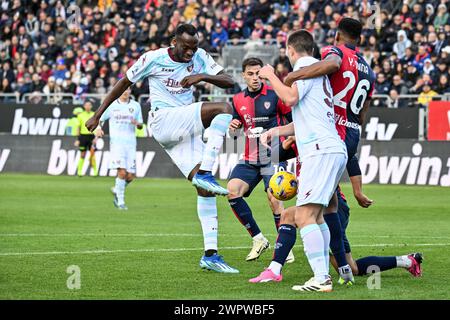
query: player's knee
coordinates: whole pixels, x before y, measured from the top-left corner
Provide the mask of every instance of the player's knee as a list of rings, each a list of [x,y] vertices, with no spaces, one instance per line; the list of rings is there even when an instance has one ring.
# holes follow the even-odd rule
[[[227,184],[227,189],[229,193],[227,197],[229,198],[227,199],[233,199],[241,197],[243,197],[246,191],[246,189],[242,183],[237,179],[231,179]]]
[[[231,188],[227,188],[228,192],[229,192],[227,196],[227,197],[229,200],[239,198],[243,196],[242,191],[241,193],[239,189]]]
[[[280,223],[281,224],[286,224],[295,225],[295,212],[294,212],[287,210],[283,210],[281,214]]]
[[[295,215],[295,216],[294,220],[296,225],[300,228],[302,228],[310,224],[312,224],[316,223],[315,219],[313,217],[304,215]]]
[[[232,115],[233,113],[233,109],[231,105],[227,102],[224,102],[219,104],[216,110],[217,113],[213,116],[217,116],[219,114],[228,114]]]
[[[232,115],[233,113],[233,109],[230,103],[226,102],[224,102],[223,111],[223,113],[230,114]]]

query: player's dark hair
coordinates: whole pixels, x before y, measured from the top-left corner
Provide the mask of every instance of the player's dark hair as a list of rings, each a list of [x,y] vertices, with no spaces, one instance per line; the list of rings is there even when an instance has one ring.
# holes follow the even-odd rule
[[[338,31],[342,32],[353,40],[359,40],[361,35],[362,30],[362,26],[361,22],[355,19],[346,17],[339,22],[338,29]]]
[[[175,32],[175,36],[180,36],[185,33],[189,34],[187,35],[195,36],[197,33],[197,29],[191,24],[180,24],[177,28]]]
[[[250,57],[245,59],[242,64],[242,71],[245,72],[246,67],[249,66],[254,66],[258,65],[262,67],[264,65],[262,60],[256,57]]]
[[[302,29],[302,30],[295,31],[290,34],[289,33],[287,44],[288,46],[292,46],[296,52],[301,53],[306,53],[310,55],[313,53],[314,44],[314,40],[312,34],[306,30]]]

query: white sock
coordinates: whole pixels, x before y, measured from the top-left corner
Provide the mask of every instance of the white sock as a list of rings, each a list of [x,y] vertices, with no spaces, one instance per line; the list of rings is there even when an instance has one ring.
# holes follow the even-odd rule
[[[125,186],[126,182],[124,179],[120,179],[118,176],[116,179],[115,190],[118,201],[118,205],[123,205],[125,204],[124,200],[125,196]]]
[[[300,234],[303,241],[304,249],[306,255],[309,263],[314,274],[316,280],[321,283],[327,280],[328,273],[327,264],[324,257],[324,241],[321,230],[317,224],[311,224],[306,226],[300,230]]]
[[[228,114],[219,114],[212,120],[209,129],[209,136],[203,154],[202,162],[199,170],[208,171],[212,171],[214,164],[224,140],[228,127],[232,119],[232,115]]]
[[[262,233],[261,231],[260,233],[259,233],[251,238],[254,240],[261,240],[265,239],[265,238]]]
[[[325,222],[321,224],[320,223],[319,227],[321,231],[323,239],[324,239],[324,256],[326,263],[326,267],[328,271],[329,269],[329,249],[331,234],[330,236],[330,231],[327,224]]]
[[[272,261],[269,266],[268,269],[270,269],[274,274],[278,276],[279,275],[281,274],[282,265],[279,263],[275,261]]]
[[[410,268],[412,264],[412,262],[408,257],[407,255],[402,255],[404,256],[397,256],[396,259],[397,263],[397,267],[408,268]]]
[[[218,250],[218,222],[216,201],[216,197],[204,197],[198,196],[197,204],[197,208],[198,216],[200,220],[202,228],[203,234],[205,251],[208,250]]]

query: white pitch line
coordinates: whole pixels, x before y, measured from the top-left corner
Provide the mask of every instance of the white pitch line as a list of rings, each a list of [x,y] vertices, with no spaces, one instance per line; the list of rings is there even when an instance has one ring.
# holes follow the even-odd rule
[[[204,248],[155,248],[153,249],[135,249],[103,250],[70,251],[59,251],[37,252],[12,252],[0,253],[0,256],[21,256],[44,255],[57,255],[80,254],[97,254],[120,253],[135,253],[158,252],[172,252],[195,251],[203,251]],[[352,245],[352,247],[403,247],[408,246],[423,247],[427,247],[450,246],[450,243],[424,243],[420,244],[360,244]],[[234,247],[221,247],[220,250],[231,250],[250,249],[250,246],[238,246]],[[302,245],[297,245],[294,247],[302,248]]]
[[[122,233],[114,234],[87,233],[83,234],[84,233],[75,234],[60,234],[30,233],[26,234],[16,233],[9,234],[0,234],[0,237],[167,237],[173,237],[177,236],[182,237],[198,237],[203,235],[200,233],[196,234],[180,233],[154,233],[120,234]],[[238,235],[241,236],[246,236],[244,235]]]
[[[46,233],[0,233],[0,238],[3,237],[200,237],[204,236],[200,233],[131,233],[107,233],[103,234],[99,233],[62,233],[58,234]],[[406,239],[426,238],[427,239],[450,239],[450,237],[441,236],[413,235],[415,236],[407,235],[376,235],[372,236],[354,235],[349,235],[349,238],[368,238],[399,239],[399,238]],[[221,234],[218,236],[225,237],[238,237],[247,238],[249,235],[242,233],[244,234]],[[265,236],[272,237],[276,237],[278,234],[270,234],[270,233]]]

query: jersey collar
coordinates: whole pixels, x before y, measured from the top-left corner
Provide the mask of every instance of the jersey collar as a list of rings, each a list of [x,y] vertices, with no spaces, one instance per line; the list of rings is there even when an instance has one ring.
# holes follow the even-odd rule
[[[262,88],[259,94],[262,95],[267,95],[267,86],[263,81],[262,84]],[[249,96],[250,92],[249,93],[248,86],[244,91],[244,97]]]
[[[354,51],[359,52],[359,49],[357,47],[350,44],[345,44],[345,48],[346,47]]]

